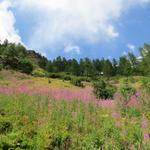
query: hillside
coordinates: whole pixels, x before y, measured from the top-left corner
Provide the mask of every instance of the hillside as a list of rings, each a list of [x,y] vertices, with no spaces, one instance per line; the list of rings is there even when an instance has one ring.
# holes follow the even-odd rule
[[[130,84],[137,89],[141,90],[139,94],[135,93],[130,97],[130,101],[124,99],[125,97],[119,95],[119,89],[113,100],[97,99],[93,94],[93,90],[90,83],[86,83],[84,87],[77,87],[73,85],[68,81],[57,79],[42,77],[36,77],[12,70],[3,70],[0,73],[0,149],[4,150],[13,149],[25,149],[32,150],[36,149],[47,150],[60,149],[65,150],[69,149],[73,150],[77,148],[82,150],[82,148],[91,150],[96,149],[111,149],[109,150],[118,149],[137,149],[138,146],[148,150],[150,144],[149,141],[149,98],[148,100],[149,95],[145,90],[150,84],[150,79],[146,78],[143,89],[141,83],[144,77],[132,77],[128,78],[128,84]],[[126,78],[111,78],[110,81],[112,85],[116,85],[120,90],[122,83],[124,86],[125,92],[130,93],[130,89],[126,88]]]
[[[67,59],[63,57],[60,57],[60,56],[55,59],[51,60],[49,60],[40,54],[36,52],[33,50],[27,50],[23,45],[19,44],[8,43],[8,41],[6,41],[2,44],[0,44],[0,68],[8,69],[12,69],[18,71],[29,74],[34,74],[33,71],[35,71],[37,76],[42,74],[43,76],[47,73],[56,73],[58,75],[59,73],[69,75],[87,77],[93,78],[101,76],[109,77],[116,76],[133,76],[131,75],[138,76],[149,76],[150,74],[150,68],[149,70],[150,60],[149,58],[150,54],[150,45],[144,43],[144,47],[140,49],[140,51],[141,55],[137,57],[132,53],[130,52],[126,55],[122,56],[117,60],[118,59],[113,59],[111,60],[102,58],[94,59],[85,58],[78,61],[75,59]]]
[[[20,44],[17,45],[9,43],[5,43],[0,46],[0,64],[1,68],[0,75],[0,149],[4,150],[15,149],[23,149],[34,150],[38,149],[45,150],[69,150],[82,149],[97,150],[101,149],[104,150],[111,149],[109,150],[143,149],[147,150],[150,146],[150,132],[149,128],[150,116],[150,103],[149,99],[150,95],[150,86],[149,69],[147,66],[149,63],[149,51],[146,51],[141,61],[132,61],[127,57],[121,57],[119,61],[115,63],[108,60],[91,60],[87,58],[83,59],[79,62],[74,59],[67,60],[64,58],[59,57],[51,61],[37,53],[31,50],[27,50]],[[134,62],[138,63],[133,66]]]
[[[4,43],[0,45],[0,67],[6,69],[10,69],[17,70],[24,73],[31,74],[33,70],[37,69],[38,68],[45,68],[47,61],[47,59],[34,51],[28,50],[20,44],[16,44],[18,45],[12,43],[8,43],[6,40]]]

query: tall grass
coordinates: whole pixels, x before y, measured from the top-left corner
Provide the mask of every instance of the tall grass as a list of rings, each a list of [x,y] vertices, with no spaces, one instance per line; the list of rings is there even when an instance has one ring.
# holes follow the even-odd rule
[[[100,149],[107,150],[117,150],[136,149],[147,148],[149,143],[148,132],[148,124],[144,130],[141,125],[142,119],[142,112],[139,112],[138,115],[131,115],[138,111],[132,110],[133,109],[128,110],[127,115],[125,115],[118,110],[113,110],[99,107],[93,103],[84,103],[80,101],[75,100],[70,102],[64,101],[56,101],[47,97],[29,96],[25,95],[15,96],[8,96],[0,95],[0,149],[15,149],[22,150],[20,149],[35,150],[96,150]]]

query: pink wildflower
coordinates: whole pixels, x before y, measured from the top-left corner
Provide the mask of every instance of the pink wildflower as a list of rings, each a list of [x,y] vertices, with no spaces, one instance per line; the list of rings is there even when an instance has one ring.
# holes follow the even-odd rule
[[[149,133],[144,133],[144,140],[149,140],[150,136]]]
[[[140,97],[141,96],[140,92],[136,92],[135,95],[136,97]]]
[[[112,115],[113,118],[116,119],[120,118],[120,114],[115,112],[113,112]]]
[[[142,121],[141,126],[143,128],[147,128],[148,126],[148,119],[147,121],[146,119]]]

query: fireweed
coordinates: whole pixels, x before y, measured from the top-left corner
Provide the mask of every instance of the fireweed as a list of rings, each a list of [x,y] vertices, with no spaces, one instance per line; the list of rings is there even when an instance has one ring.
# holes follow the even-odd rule
[[[64,100],[54,100],[49,97],[45,96],[14,95],[8,96],[4,95],[0,95],[0,130],[2,131],[0,135],[0,150],[7,146],[8,149],[14,149],[16,148],[21,149],[25,148],[30,150],[31,149],[72,149],[70,150],[79,149],[91,149],[89,150],[98,149],[130,149],[132,148],[137,149],[138,147],[143,148],[149,143],[148,120],[145,119],[141,120],[137,117],[133,117],[123,116],[119,109],[113,108],[105,108],[98,106],[94,103],[83,103],[83,101],[75,100],[70,101]]]

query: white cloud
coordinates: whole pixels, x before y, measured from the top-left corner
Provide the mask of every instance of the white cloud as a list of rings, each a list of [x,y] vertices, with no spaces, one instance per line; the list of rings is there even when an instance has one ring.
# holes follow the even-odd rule
[[[112,22],[120,17],[123,7],[122,0],[83,0],[37,0],[14,0],[15,2],[16,8],[18,8],[20,13],[30,13],[35,20],[36,18],[36,23],[33,31],[30,37],[29,42],[29,46],[37,49],[43,49],[47,47],[58,49],[61,49],[66,43],[68,44],[75,40],[75,46],[77,43],[76,42],[80,41],[84,42],[93,43],[99,42],[103,40],[110,40],[119,36],[119,34]]]
[[[69,44],[65,47],[64,52],[67,53],[73,53],[80,54],[80,47],[75,45]]]
[[[111,25],[109,25],[106,31],[107,35],[110,37],[114,38],[119,36],[119,33],[115,31],[114,27]]]
[[[135,51],[135,45],[129,43],[128,45],[127,43],[127,48],[132,51]]]
[[[123,51],[122,55],[125,56],[127,56],[127,52],[125,51]]]
[[[62,49],[62,47],[65,49],[64,45],[72,42],[73,40],[75,46],[79,42],[84,42],[93,43],[100,42],[104,40],[111,40],[118,37],[119,33],[113,22],[117,20],[124,12],[133,7],[137,5],[141,5],[146,4],[150,2],[150,0],[91,0],[32,0],[10,0],[13,4],[14,9],[23,16],[27,15],[31,16],[35,23],[31,28],[32,29],[31,34],[29,38],[28,46],[35,49],[43,49],[47,48],[54,49]],[[2,31],[8,33],[4,35],[4,37],[9,37],[6,35],[11,33],[11,36],[9,35],[13,40],[19,41],[20,37],[14,27],[15,19],[11,11],[8,10],[9,6],[5,7],[5,11],[4,10],[1,12],[5,12],[8,17],[11,23],[9,31],[8,32],[5,28],[8,21],[2,20],[3,24],[0,24],[0,28],[3,27]],[[30,21],[30,17],[28,21]]]
[[[11,42],[17,42],[15,43],[21,42],[21,39],[19,35],[17,30],[16,30],[14,25],[15,23],[15,18],[13,14],[9,9],[11,6],[11,5],[10,1],[4,0],[6,1],[1,1],[0,4],[0,39],[2,43],[5,39],[7,39]]]

